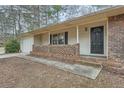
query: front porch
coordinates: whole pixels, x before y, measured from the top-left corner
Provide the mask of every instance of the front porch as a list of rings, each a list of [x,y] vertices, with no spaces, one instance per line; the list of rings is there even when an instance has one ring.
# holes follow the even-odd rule
[[[43,32],[34,36],[34,42],[33,49],[31,53],[31,54],[44,57],[46,58],[49,57],[49,58],[59,60],[57,59],[64,61],[73,61],[82,60],[84,59],[89,60],[90,59],[95,61],[98,59],[104,59],[106,60],[108,56],[108,45],[107,38],[108,40],[107,29],[107,20],[99,20],[101,21],[97,21],[85,24],[79,25],[78,25],[71,27],[61,29],[52,31],[53,30],[49,31]],[[94,32],[96,33],[93,33]],[[98,38],[95,38],[96,37]]]

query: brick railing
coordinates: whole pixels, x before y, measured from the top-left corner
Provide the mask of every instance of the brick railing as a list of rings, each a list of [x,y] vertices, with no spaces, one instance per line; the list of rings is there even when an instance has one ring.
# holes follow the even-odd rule
[[[73,61],[78,60],[79,56],[80,58],[79,48],[79,44],[76,44],[72,45],[45,45],[43,46],[33,45],[33,51],[31,53],[32,55],[39,56],[47,58],[53,58],[59,60],[69,60]]]

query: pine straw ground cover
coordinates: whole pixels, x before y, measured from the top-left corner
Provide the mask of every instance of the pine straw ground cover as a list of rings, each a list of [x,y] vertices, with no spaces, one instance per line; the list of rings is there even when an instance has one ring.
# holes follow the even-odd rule
[[[124,76],[119,74],[111,73],[105,70],[102,70],[98,77],[97,76],[96,80],[92,80],[81,76],[75,75],[71,73],[67,72],[57,69],[54,67],[45,65],[40,63],[32,62],[28,60],[21,59],[21,58],[14,57],[12,58],[0,59],[0,87],[83,87],[81,88],[86,87],[124,87]]]

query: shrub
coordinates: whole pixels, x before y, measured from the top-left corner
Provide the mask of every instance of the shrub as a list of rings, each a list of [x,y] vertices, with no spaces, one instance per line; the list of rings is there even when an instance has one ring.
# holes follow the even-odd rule
[[[12,39],[8,41],[5,45],[5,49],[6,53],[15,53],[19,52],[20,48],[20,44],[16,39]]]

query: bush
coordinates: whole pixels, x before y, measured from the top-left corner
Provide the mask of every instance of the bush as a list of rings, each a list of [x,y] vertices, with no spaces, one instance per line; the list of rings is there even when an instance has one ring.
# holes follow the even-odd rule
[[[8,53],[18,53],[20,49],[20,43],[15,39],[11,39],[13,40],[9,40],[5,45],[5,52]]]

